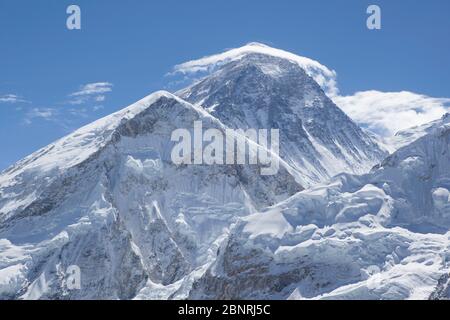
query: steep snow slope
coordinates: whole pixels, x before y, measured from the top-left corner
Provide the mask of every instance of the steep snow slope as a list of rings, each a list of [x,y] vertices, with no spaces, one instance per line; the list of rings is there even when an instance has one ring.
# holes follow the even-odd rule
[[[410,128],[409,129],[400,131],[386,141],[386,144],[394,151],[413,142],[414,141],[422,137],[433,130],[437,127],[444,125],[442,124],[450,123],[450,114],[447,113],[440,119],[423,125]]]
[[[322,89],[314,79],[307,74],[309,67],[304,63],[299,63],[291,56],[276,55],[268,53],[275,49],[265,47],[262,51],[257,45],[255,50],[251,50],[247,47],[241,48],[238,56],[231,51],[223,55],[233,57],[221,64],[215,72],[189,87],[178,92],[176,94],[186,100],[205,109],[229,127],[246,129],[251,128],[276,128],[280,130],[280,156],[303,175],[303,185],[310,186],[318,182],[323,182],[340,172],[359,173],[366,173],[387,155],[372,138],[360,128],[349,118],[327,97]],[[191,62],[190,65],[204,64],[210,60],[206,58],[196,62]],[[211,58],[214,62],[219,58]]]
[[[228,240],[221,246],[217,260],[194,285],[190,298],[239,298],[344,299],[421,299],[447,297],[450,260],[450,132],[449,123],[443,123],[418,140],[394,153],[369,174],[361,176],[339,175],[328,184],[320,185],[301,192],[287,200],[264,211],[245,218],[233,231]]]
[[[302,189],[289,172],[296,173],[282,162],[278,176],[260,176],[258,166],[174,166],[169,157],[174,143],[170,141],[172,131],[179,128],[192,128],[194,120],[202,120],[204,128],[215,128],[223,132],[226,127],[204,111],[166,92],[158,92],[121,111],[85,127],[28,157],[0,175],[0,298],[134,298],[140,290],[159,285],[161,290],[151,290],[152,295],[165,295],[168,287],[177,290],[181,287],[180,279],[188,279],[210,263],[222,238],[237,219],[284,199]],[[70,264],[79,266],[82,273],[82,289],[69,291],[65,290],[63,272]]]

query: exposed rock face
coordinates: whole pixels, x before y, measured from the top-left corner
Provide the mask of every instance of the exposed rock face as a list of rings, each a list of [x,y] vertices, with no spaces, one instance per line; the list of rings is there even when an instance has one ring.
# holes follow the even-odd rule
[[[256,53],[252,53],[223,65],[216,72],[188,88],[179,91],[177,95],[194,104],[200,105],[229,127],[245,129],[252,128],[273,128],[280,129],[280,157],[301,173],[305,185],[309,186],[318,182],[324,182],[338,173],[345,172],[361,174],[367,172],[375,165],[384,159],[387,153],[381,150],[377,143],[340,110],[325,94],[319,85],[297,64],[285,59]]]
[[[445,274],[440,278],[435,290],[430,296],[429,299],[432,300],[449,300],[450,298],[450,274]]]

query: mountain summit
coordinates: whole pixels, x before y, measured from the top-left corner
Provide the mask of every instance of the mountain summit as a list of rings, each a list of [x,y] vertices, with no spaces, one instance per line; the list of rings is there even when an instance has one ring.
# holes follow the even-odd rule
[[[301,174],[304,186],[310,186],[318,182],[323,182],[335,175],[342,172],[361,174],[367,172],[387,155],[373,139],[360,128],[333,103],[313,77],[308,74],[313,67],[324,72],[328,70],[316,62],[264,46],[252,44],[241,48],[232,50],[216,57],[204,58],[197,62],[191,62],[186,65],[196,68],[203,64],[220,61],[214,72],[187,88],[175,93],[181,98],[205,109],[212,115],[230,127],[243,129],[254,128],[276,128],[280,130],[280,156]]]
[[[216,69],[222,65],[230,62],[239,60],[250,54],[258,54],[282,59],[296,64],[301,68],[320,85],[327,94],[333,95],[337,94],[336,79],[336,72],[330,69],[316,61],[309,58],[300,56],[280,49],[273,48],[261,43],[253,42],[244,46],[228,50],[222,53],[217,54],[186,62],[178,65],[174,67],[174,71],[185,74],[203,72],[210,72]]]

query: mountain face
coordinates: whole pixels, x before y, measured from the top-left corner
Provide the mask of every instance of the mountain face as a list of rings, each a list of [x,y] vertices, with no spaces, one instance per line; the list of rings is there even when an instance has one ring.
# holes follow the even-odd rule
[[[204,127],[225,131],[225,126],[202,110],[168,93],[161,92],[152,95],[126,109],[85,127],[28,157],[2,174],[0,178],[0,237],[1,241],[0,260],[0,297],[5,298],[111,298],[132,299],[148,284],[170,285],[209,263],[221,239],[239,218],[284,199],[302,189],[282,163],[277,176],[261,176],[257,166],[207,166],[173,165],[170,156],[173,145],[171,134],[175,129],[192,127],[194,121],[202,121]],[[67,292],[62,289],[60,270],[66,270],[71,264],[81,267],[83,284],[81,290]]]
[[[94,299],[279,298],[444,298],[448,293],[449,226],[450,222],[449,131],[447,117],[429,126],[389,157],[371,137],[350,120],[325,94],[320,72],[330,73],[316,62],[255,44],[223,54],[228,59],[220,63],[216,70],[198,82],[176,93],[157,92],[120,111],[80,129],[31,155],[0,174],[0,299]],[[170,157],[173,149],[172,132],[182,128],[192,133],[194,122],[202,121],[203,128],[225,133],[230,129],[280,129],[280,141],[279,169],[276,175],[261,175],[261,165],[175,165]],[[76,291],[67,287],[67,274],[72,266],[80,267],[81,285]],[[253,150],[268,152],[266,146],[246,138]]]
[[[194,285],[190,297],[197,299],[263,299],[270,298],[287,299],[432,299],[448,298],[450,266],[450,150],[450,126],[448,121],[429,128],[429,133],[390,156],[367,175],[358,176],[343,174],[336,177],[328,184],[319,185],[299,193],[287,200],[266,210],[243,219],[220,249],[217,260]]]
[[[189,87],[178,92],[177,95],[189,102],[203,107],[212,115],[231,128],[275,128],[280,130],[280,157],[298,171],[303,178],[303,185],[308,186],[325,181],[338,173],[345,172],[361,174],[367,172],[387,155],[371,137],[364,132],[329,99],[321,88],[297,63],[283,58],[257,53],[249,53],[236,60],[232,60],[222,65],[211,75]]]

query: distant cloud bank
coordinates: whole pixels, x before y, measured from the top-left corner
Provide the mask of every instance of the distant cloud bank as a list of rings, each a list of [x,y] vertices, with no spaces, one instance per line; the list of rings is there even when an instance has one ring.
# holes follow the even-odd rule
[[[398,131],[429,122],[437,119],[450,110],[450,98],[436,98],[407,91],[397,92],[382,92],[373,90],[371,91],[358,92],[350,96],[337,96],[333,97],[334,102],[355,121],[364,127],[384,137],[394,136]]]

